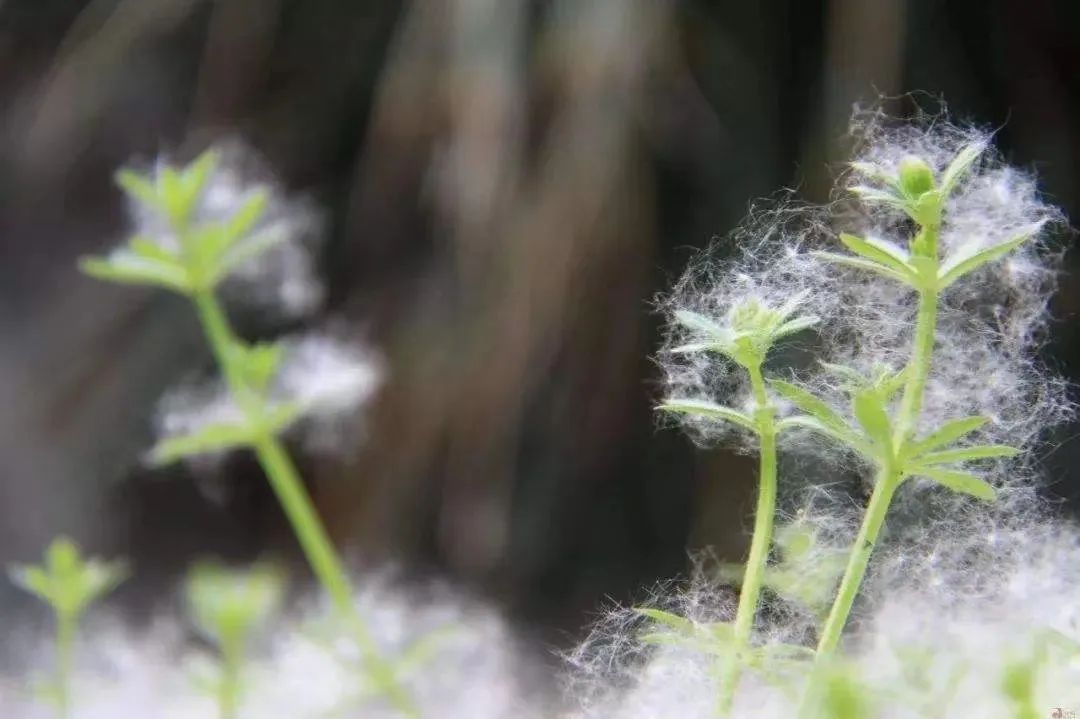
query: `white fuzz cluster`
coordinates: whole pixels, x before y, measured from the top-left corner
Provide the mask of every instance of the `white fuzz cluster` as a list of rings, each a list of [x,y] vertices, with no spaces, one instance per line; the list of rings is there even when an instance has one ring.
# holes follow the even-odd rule
[[[490,609],[465,600],[446,587],[432,586],[419,592],[403,592],[377,580],[357,595],[357,606],[386,660],[398,664],[407,690],[422,718],[528,719],[541,716],[532,710],[534,688],[527,685],[529,664],[504,622]],[[376,719],[398,719],[403,716],[378,695],[354,645],[327,610],[310,610],[286,618],[257,641],[243,670],[243,695],[239,719],[323,719],[334,716],[361,716]],[[217,719],[218,711],[213,695],[205,685],[208,652],[184,641],[182,623],[162,621],[142,637],[118,626],[88,627],[82,639],[74,683],[72,719]],[[8,719],[50,719],[56,708],[32,695],[27,677],[0,677],[0,715]],[[41,661],[39,669],[46,670],[51,661]],[[48,660],[46,649],[34,653]]]
[[[226,141],[214,147],[219,162],[210,174],[193,210],[190,222],[193,227],[225,222],[232,218],[258,193],[266,194],[265,209],[243,242],[267,246],[232,269],[220,289],[223,298],[230,303],[267,313],[277,313],[288,319],[305,317],[317,310],[322,303],[323,289],[317,273],[313,254],[321,238],[321,221],[309,203],[288,198],[254,152],[238,141]],[[135,233],[170,251],[177,251],[180,243],[162,212],[129,198],[129,209]],[[159,158],[151,172],[151,178],[158,178],[170,165],[168,158]],[[115,252],[128,252],[122,248]]]
[[[699,254],[668,295],[658,298],[657,307],[670,319],[659,355],[666,397],[717,402],[737,409],[752,411],[753,404],[746,370],[715,352],[682,352],[679,348],[700,339],[696,332],[675,320],[677,312],[692,311],[725,326],[732,310],[749,301],[775,309],[798,297],[795,315],[813,315],[825,318],[840,310],[835,293],[830,291],[825,281],[830,271],[804,250],[822,230],[816,210],[792,203],[752,213],[746,224],[731,234],[727,240]],[[660,414],[661,421],[678,421],[696,442],[705,445],[725,440],[737,451],[756,452],[756,440],[737,425],[705,419],[697,414]],[[767,367],[786,360],[805,364],[807,351],[819,343],[812,329],[783,340],[769,355]]]
[[[1036,356],[1049,328],[1048,306],[1062,258],[1049,242],[1062,214],[1041,200],[1032,176],[1004,164],[985,132],[933,118],[897,126],[878,113],[861,113],[854,124],[862,146],[834,202],[827,209],[789,206],[756,214],[732,236],[733,256],[719,259],[717,248],[700,257],[660,305],[669,318],[669,333],[660,354],[667,398],[725,405],[750,415],[755,407],[745,370],[716,352],[686,352],[684,346],[698,339],[683,318],[688,310],[722,325],[731,308],[749,299],[776,308],[796,295],[819,323],[772,349],[764,375],[794,382],[825,402],[828,408],[855,427],[848,375],[817,362],[850,368],[865,377],[886,377],[906,367],[912,352],[918,295],[912,288],[874,272],[829,261],[816,253],[845,253],[837,235],[844,231],[906,260],[916,226],[898,203],[861,201],[918,157],[938,179],[962,150],[978,148],[978,157],[953,187],[943,206],[938,250],[944,264],[1027,235],[1017,249],[950,284],[940,295],[932,363],[914,436],[923,438],[951,420],[980,415],[990,420],[963,439],[969,444],[1008,445],[1022,451],[1019,457],[966,462],[961,469],[981,476],[998,490],[996,502],[981,502],[922,479],[907,479],[895,494],[848,629],[850,651],[836,670],[870,702],[869,716],[903,719],[928,716],[1051,716],[1055,708],[1080,712],[1080,529],[1061,523],[1038,497],[1034,446],[1074,412],[1067,382],[1042,365]],[[670,627],[629,612],[616,612],[573,658],[585,717],[716,717],[719,672],[715,657],[677,633],[657,641]],[[845,479],[874,477],[871,467],[817,432],[795,428],[781,432],[780,506],[799,513],[825,543],[847,549],[865,510],[865,499]],[[809,664],[785,679],[748,669],[736,695],[733,717],[792,716]],[[757,616],[756,646],[791,643],[814,647],[814,618],[768,591]],[[698,624],[732,617],[729,597],[707,583],[690,593],[656,601]],[[725,441],[739,451],[756,452],[757,438],[734,423],[687,413],[676,415],[697,442]],[[769,396],[781,417],[802,413],[777,393]]]
[[[330,451],[341,445],[342,430],[358,417],[361,409],[376,394],[384,375],[383,362],[370,348],[333,335],[315,332],[282,340],[283,351],[280,364],[268,388],[267,395],[272,405],[296,407],[296,421],[306,442],[315,450]],[[211,426],[241,423],[245,418],[222,381],[216,380],[182,386],[165,395],[159,405],[156,425],[159,437],[163,439],[194,434]],[[222,457],[219,453],[194,455],[195,461],[213,464]]]

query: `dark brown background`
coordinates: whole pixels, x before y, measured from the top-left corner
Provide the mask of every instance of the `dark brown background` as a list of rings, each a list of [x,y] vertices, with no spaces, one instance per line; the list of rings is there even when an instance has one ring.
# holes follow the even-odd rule
[[[191,559],[211,552],[238,558],[292,550],[288,533],[255,467],[241,456],[222,472],[223,502],[180,469],[151,473],[138,467],[155,399],[181,376],[211,366],[192,316],[174,298],[91,283],[73,271],[76,256],[107,247],[124,232],[123,207],[109,174],[132,157],[190,156],[218,137],[242,137],[267,158],[288,187],[325,208],[327,240],[320,261],[330,288],[324,317],[355,325],[384,353],[392,372],[345,458],[300,460],[335,535],[373,563],[389,557],[412,569],[437,571],[487,593],[535,625],[576,629],[605,594],[625,598],[641,586],[686,570],[686,548],[715,545],[722,556],[739,557],[746,528],[753,466],[722,451],[695,451],[683,437],[654,427],[656,322],[648,304],[698,248],[737,224],[752,199],[795,185],[811,201],[827,197],[832,164],[845,158],[844,129],[853,103],[920,89],[924,107],[943,96],[956,116],[999,127],[998,143],[1012,160],[1039,173],[1047,193],[1073,215],[1080,206],[1080,24],[1070,2],[941,2],[933,0],[710,2],[643,0],[419,0],[409,3],[374,0],[5,0],[0,12],[0,560],[35,557],[51,535],[66,531],[98,550],[131,556],[138,574],[125,592],[135,606],[150,606]],[[1078,375],[1077,282],[1069,277],[1055,309],[1062,322],[1047,358],[1069,376]],[[1054,496],[1080,498],[1072,427],[1045,453]],[[256,316],[239,322],[252,337],[294,329]],[[0,601],[12,608],[20,600],[5,586]]]

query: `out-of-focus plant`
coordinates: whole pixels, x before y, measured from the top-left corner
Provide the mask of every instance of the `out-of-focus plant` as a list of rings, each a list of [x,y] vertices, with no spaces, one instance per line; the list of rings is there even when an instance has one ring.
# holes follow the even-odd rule
[[[258,564],[246,570],[232,569],[215,562],[198,563],[190,572],[185,585],[185,596],[189,610],[198,628],[219,650],[219,659],[214,663],[212,675],[204,677],[206,689],[216,698],[219,719],[235,719],[238,715],[243,693],[243,671],[247,650],[253,634],[266,625],[280,606],[284,594],[285,580],[283,573],[271,564]]]
[[[354,606],[350,581],[279,434],[311,412],[318,410],[313,401],[341,402],[342,387],[333,387],[314,398],[302,389],[275,387],[275,380],[288,369],[284,366],[285,349],[281,343],[247,343],[234,332],[218,297],[218,288],[291,238],[273,217],[273,198],[268,188],[244,186],[219,168],[219,154],[210,149],[185,168],[161,165],[148,177],[127,169],[117,173],[117,182],[131,200],[141,221],[140,231],[106,257],[84,258],[79,265],[85,273],[104,281],[164,288],[190,299],[224,379],[227,396],[204,421],[190,431],[163,438],[150,454],[156,462],[165,463],[197,455],[247,448],[254,453],[266,475],[315,574],[359,646],[367,666],[390,702],[404,715],[415,715],[415,707]]]
[[[69,719],[72,709],[72,685],[76,636],[81,618],[90,604],[112,591],[126,577],[127,569],[122,562],[82,557],[76,545],[69,539],[61,537],[54,540],[47,549],[42,565],[14,565],[9,570],[9,576],[16,585],[36,596],[51,607],[55,620],[55,672],[53,678],[38,688],[44,698],[56,705],[58,718]]]

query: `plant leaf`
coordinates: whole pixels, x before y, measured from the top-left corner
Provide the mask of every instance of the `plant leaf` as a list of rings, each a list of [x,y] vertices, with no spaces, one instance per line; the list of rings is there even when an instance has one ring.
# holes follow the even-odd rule
[[[983,416],[972,416],[964,418],[948,421],[925,438],[910,445],[904,454],[909,457],[915,457],[942,446],[955,442],[986,424],[990,419]]]
[[[991,501],[995,499],[996,493],[992,486],[974,474],[960,471],[923,467],[918,470],[918,475],[926,477],[956,492],[967,494],[980,499]]]
[[[221,258],[216,269],[215,280],[220,280],[232,272],[235,268],[280,244],[284,243],[288,238],[287,234],[279,228],[268,228],[231,245]]]
[[[154,183],[149,179],[134,171],[127,169],[118,170],[114,177],[116,183],[127,195],[148,209],[160,211],[164,210],[164,206],[159,197]]]
[[[226,424],[220,423],[208,425],[192,433],[164,439],[157,443],[151,451],[150,458],[152,463],[158,465],[168,464],[186,457],[230,450],[249,445],[253,439],[253,433],[250,427],[239,424]]]
[[[701,400],[683,399],[669,399],[661,403],[657,408],[664,411],[691,414],[717,420],[732,422],[756,433],[759,429],[751,416],[732,408]]]
[[[839,233],[839,239],[848,249],[868,260],[890,268],[903,276],[912,278],[908,281],[914,281],[914,272],[907,264],[906,259],[898,248],[890,247],[886,245],[877,243],[846,233]]]
[[[974,271],[988,263],[1001,258],[1011,252],[1033,236],[1041,229],[1042,222],[1034,227],[1001,244],[995,245],[972,254],[959,252],[945,261],[940,269],[938,276],[939,289],[944,289],[965,275]]]
[[[873,440],[890,455],[892,451],[892,434],[891,423],[881,397],[874,391],[861,391],[854,394],[852,398],[852,404],[853,414],[868,436]]]
[[[873,447],[848,427],[839,428],[827,425],[815,417],[803,415],[783,418],[776,423],[777,433],[792,427],[802,427],[822,434],[850,447],[870,459],[876,459],[877,455]]]
[[[896,271],[891,268],[872,261],[857,257],[828,252],[814,251],[812,255],[823,260],[873,272],[911,286],[911,282],[907,276]]]
[[[953,463],[979,459],[1016,456],[1021,451],[1013,447],[1005,445],[978,445],[973,446],[927,453],[914,458],[917,465],[928,465]]]
[[[812,327],[820,322],[820,318],[812,315],[808,315],[793,319],[780,325],[772,334],[772,339],[776,340]]]
[[[975,161],[986,149],[987,145],[983,142],[973,142],[962,148],[942,174],[939,191],[943,199],[947,198],[955,188],[959,181]]]
[[[807,390],[797,385],[786,381],[773,379],[769,381],[770,386],[782,396],[804,412],[816,418],[825,426],[838,431],[851,430],[840,415],[823,401]]]
[[[131,252],[123,251],[109,258],[91,257],[80,258],[78,265],[80,270],[85,274],[99,280],[122,284],[159,286],[183,294],[189,294],[190,288],[186,272],[177,265],[169,265],[144,259]]]
[[[707,317],[699,313],[688,310],[679,310],[674,313],[677,321],[681,324],[690,329],[704,333],[708,336],[718,338],[726,341],[730,335],[730,331],[725,327],[719,324]]]
[[[693,621],[674,613],[650,607],[634,607],[632,611],[641,616],[651,620],[655,623],[684,635],[691,636],[697,633],[698,627]]]

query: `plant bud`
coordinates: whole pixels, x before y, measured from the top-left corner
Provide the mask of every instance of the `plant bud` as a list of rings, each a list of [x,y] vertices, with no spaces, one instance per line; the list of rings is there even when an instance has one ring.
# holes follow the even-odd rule
[[[909,156],[900,162],[899,171],[900,184],[905,194],[912,198],[917,198],[934,189],[935,182],[932,170],[924,160],[915,156]]]

